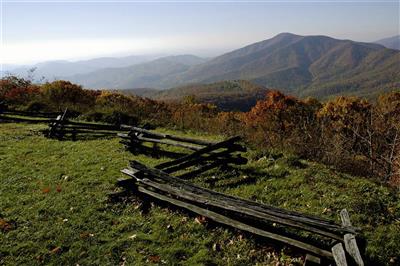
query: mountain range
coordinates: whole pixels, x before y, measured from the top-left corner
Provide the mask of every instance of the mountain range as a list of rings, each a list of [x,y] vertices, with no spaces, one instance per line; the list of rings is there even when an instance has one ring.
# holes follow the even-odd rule
[[[73,69],[78,72],[70,75],[71,71],[58,71],[62,78],[80,84],[88,88],[130,89],[141,88],[141,93],[146,93],[144,88],[161,89],[166,89],[178,87],[181,95],[182,88],[189,88],[203,84],[217,84],[221,81],[246,80],[266,88],[275,88],[287,93],[302,97],[309,96],[321,98],[347,94],[373,97],[381,92],[400,88],[400,51],[387,48],[380,44],[335,39],[327,36],[302,36],[289,33],[282,33],[272,38],[255,43],[210,59],[206,59],[191,55],[172,56],[157,58],[153,60],[141,58],[142,62],[135,57],[125,63],[130,66],[111,63],[106,67],[92,71],[81,72],[77,66]],[[86,61],[85,66],[95,67],[101,64],[89,64]]]
[[[205,59],[192,55],[178,55],[159,58],[152,61],[134,65],[128,67],[112,68],[105,68],[86,74],[80,74],[69,77],[66,77],[66,79],[90,88],[105,88],[122,89],[147,87],[154,88],[163,88],[162,84],[174,84],[173,77],[190,69],[191,67],[205,62]],[[172,78],[171,81],[167,79]]]
[[[26,76],[30,69],[35,69],[34,74],[36,78],[44,77],[45,79],[50,80],[58,79],[62,77],[71,76],[78,74],[83,74],[93,72],[105,68],[125,67],[150,61],[156,59],[158,55],[132,55],[134,56],[118,57],[105,57],[90,59],[88,60],[72,61],[61,60],[44,62],[32,65],[21,66],[13,65],[3,65],[3,72],[9,72],[16,75],[22,76]]]

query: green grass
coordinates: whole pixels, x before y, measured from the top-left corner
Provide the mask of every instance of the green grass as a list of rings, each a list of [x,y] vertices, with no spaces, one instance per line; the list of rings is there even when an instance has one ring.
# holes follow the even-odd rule
[[[268,265],[301,263],[301,255],[289,249],[273,249],[269,242],[235,230],[208,223],[200,224],[196,222],[196,216],[152,203],[148,213],[143,212],[141,206],[149,202],[139,197],[134,197],[130,200],[116,203],[108,200],[107,193],[116,191],[115,180],[124,176],[118,171],[125,167],[130,159],[136,159],[148,165],[154,165],[165,159],[157,160],[142,156],[135,156],[125,151],[117,138],[75,141],[60,141],[47,139],[40,134],[43,125],[0,124],[0,254],[0,265],[145,265],[149,264],[170,265],[246,265],[253,264]],[[348,208],[354,225],[361,227],[367,240],[367,259],[384,264],[399,263],[400,235],[400,201],[393,191],[367,180],[338,173],[326,167],[287,156],[260,159],[255,151],[248,151],[247,156],[250,160],[249,164],[235,171],[223,172],[216,170],[197,177],[193,181],[203,186],[234,195],[290,209],[338,220],[338,212],[343,208]],[[205,136],[187,132],[184,134],[209,139],[222,139],[218,136]],[[179,134],[169,130],[161,131]]]

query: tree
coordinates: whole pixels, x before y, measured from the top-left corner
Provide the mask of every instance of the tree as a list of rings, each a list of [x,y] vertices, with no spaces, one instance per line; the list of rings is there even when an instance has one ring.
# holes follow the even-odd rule
[[[42,91],[45,101],[51,106],[57,109],[65,109],[66,107],[74,109],[86,110],[87,109],[94,105],[96,98],[96,94],[84,89],[79,85],[74,84],[68,81],[59,80],[49,83],[45,83],[42,87]]]
[[[291,96],[287,96],[278,91],[271,91],[267,93],[265,100],[259,101],[249,112],[244,115],[244,122],[247,128],[247,136],[249,140],[257,143],[266,147],[289,149],[294,149],[300,151],[300,148],[309,137],[308,129],[311,128],[310,123],[314,121],[313,117],[315,116],[314,111],[309,105]]]
[[[10,104],[15,105],[24,105],[31,101],[39,95],[40,91],[38,86],[32,84],[30,80],[28,80],[14,76],[8,76],[0,80],[0,101],[4,101]]]
[[[376,131],[379,136],[380,142],[379,159],[384,167],[384,180],[389,182],[398,187],[400,187],[400,91],[392,92],[380,95],[377,101],[376,108]]]

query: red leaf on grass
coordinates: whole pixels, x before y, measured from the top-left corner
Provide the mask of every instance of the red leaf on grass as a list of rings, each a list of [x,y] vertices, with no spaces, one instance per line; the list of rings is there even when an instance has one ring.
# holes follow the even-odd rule
[[[5,220],[0,218],[0,229],[5,232],[8,231],[10,231],[12,229],[12,225]]]
[[[155,255],[153,256],[149,256],[148,259],[151,263],[156,263],[160,262],[160,256]]]

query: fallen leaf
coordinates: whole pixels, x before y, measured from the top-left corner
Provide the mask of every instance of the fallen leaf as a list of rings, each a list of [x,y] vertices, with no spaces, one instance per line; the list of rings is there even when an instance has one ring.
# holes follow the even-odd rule
[[[156,263],[160,262],[161,258],[160,260],[160,256],[155,255],[153,256],[149,256],[148,259],[151,263]]]
[[[41,255],[39,255],[35,257],[37,261],[38,260],[39,262],[43,262],[43,256]]]
[[[52,190],[48,187],[42,189],[42,193],[46,194],[50,192]]]
[[[56,189],[57,192],[61,192],[62,190],[60,185],[58,185]]]
[[[198,216],[195,218],[195,222],[199,224],[204,224],[206,221],[206,217],[202,216]]]
[[[10,231],[12,229],[12,225],[5,220],[4,219],[0,219],[0,229],[5,232],[8,231]]]
[[[52,254],[57,254],[61,253],[62,250],[61,247],[56,247],[49,252]]]
[[[80,238],[83,239],[85,239],[89,237],[89,233],[87,232],[83,232],[80,234]]]
[[[331,209],[329,208],[324,208],[322,212],[324,214],[328,212],[331,212]]]

